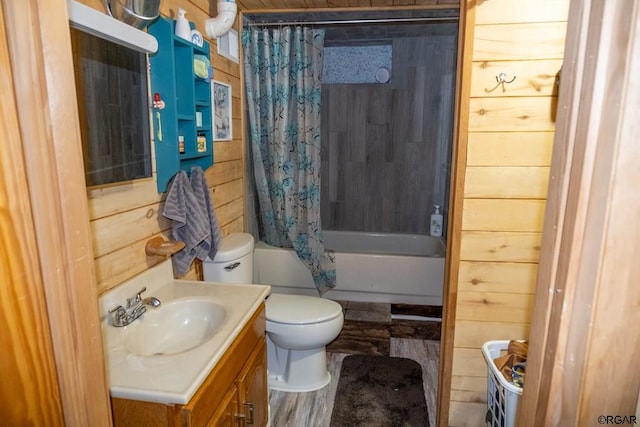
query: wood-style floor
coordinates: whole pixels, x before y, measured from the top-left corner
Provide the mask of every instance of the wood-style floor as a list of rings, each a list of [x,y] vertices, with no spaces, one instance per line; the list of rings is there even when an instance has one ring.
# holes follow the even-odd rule
[[[332,377],[330,384],[324,388],[315,392],[301,393],[290,393],[275,391],[270,392],[269,399],[271,414],[271,427],[329,427],[342,361],[348,354],[333,352],[327,353],[329,371]],[[390,357],[403,357],[415,360],[422,365],[425,396],[429,413],[430,426],[435,426],[437,381],[440,341],[390,337]]]

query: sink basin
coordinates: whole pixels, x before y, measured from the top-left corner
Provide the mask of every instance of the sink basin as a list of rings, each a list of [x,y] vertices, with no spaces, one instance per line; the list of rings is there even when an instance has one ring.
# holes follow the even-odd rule
[[[204,381],[234,342],[243,328],[260,307],[269,293],[271,287],[263,285],[210,283],[199,281],[174,279],[172,262],[169,258],[104,293],[100,298],[100,307],[103,344],[109,379],[109,389],[111,397],[151,402],[184,405],[191,400]],[[163,303],[157,308],[148,307],[144,314],[125,327],[115,327],[111,325],[108,312],[139,292],[144,287],[148,288],[143,296],[155,296]]]
[[[222,325],[226,315],[226,311],[224,307],[211,300],[199,298],[185,298],[168,301],[157,308],[148,307],[145,313],[125,329],[124,348],[126,352],[139,356],[155,356],[172,355],[185,352],[201,345],[213,337]]]

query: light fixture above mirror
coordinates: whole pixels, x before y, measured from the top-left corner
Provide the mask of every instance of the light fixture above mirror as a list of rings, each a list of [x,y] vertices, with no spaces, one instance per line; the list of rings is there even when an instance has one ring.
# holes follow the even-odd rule
[[[68,5],[69,21],[71,26],[80,30],[109,41],[143,53],[153,53],[157,51],[158,47],[157,40],[152,36],[132,26],[118,20],[106,14],[80,3],[75,0],[68,0]]]

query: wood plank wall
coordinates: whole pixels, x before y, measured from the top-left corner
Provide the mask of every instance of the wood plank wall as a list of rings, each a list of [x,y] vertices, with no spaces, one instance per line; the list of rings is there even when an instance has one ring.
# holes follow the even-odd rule
[[[170,223],[162,216],[165,194],[157,194],[155,178],[135,181],[100,189],[93,189],[88,192],[98,292],[101,294],[160,262],[163,258],[146,256],[144,248],[148,239],[160,235],[170,238]],[[214,165],[205,171],[207,180],[210,186],[217,215],[224,235],[232,232],[244,230],[243,135],[240,95],[240,66],[232,61],[218,55],[216,41],[208,40],[211,47],[211,60],[214,70],[214,79],[232,85],[233,141],[214,143]],[[216,13],[215,8],[210,12],[208,0],[164,0],[161,4],[162,16],[176,16],[178,7],[185,8],[188,17],[204,35],[205,20]],[[202,279],[200,264],[197,260],[184,278]],[[104,8],[101,0],[80,0],[85,4],[103,12]]]
[[[426,37],[398,37],[392,41],[393,55],[392,79],[386,84],[324,84],[322,90],[322,194],[321,209],[323,229],[334,230],[428,234],[430,217],[435,203],[447,210],[446,184],[449,180],[450,160],[444,161],[451,149],[457,32],[456,25],[440,24],[446,27],[437,35]]]
[[[435,6],[442,6],[446,7],[459,4],[460,0],[237,0],[240,9],[245,10],[287,9],[312,9],[335,8],[361,8],[380,7]]]
[[[458,273],[456,313],[449,421],[451,426],[475,426],[483,424],[486,411],[486,365],[480,351],[482,344],[489,340],[528,338],[533,303],[551,155],[557,94],[556,75],[561,68],[569,0],[548,0],[533,2],[526,0],[474,0],[468,2],[468,8],[475,8],[475,22],[467,22],[467,31],[474,32],[472,53],[465,52],[471,71],[470,98],[462,99],[463,111],[468,113],[468,129],[462,129],[468,140],[461,229],[460,258]],[[496,81],[496,76],[503,72],[514,81],[501,87]]]
[[[0,238],[3,243],[0,252],[0,320],[4,326],[4,331],[0,335],[0,345],[4,348],[0,365],[0,410],[3,425],[23,425],[29,422],[35,425],[64,426],[64,408],[56,368],[55,349],[50,334],[51,325],[47,315],[46,292],[40,269],[39,244],[35,219],[32,215],[34,208],[29,191],[25,157],[23,153],[25,141],[20,133],[20,109],[18,102],[21,93],[16,93],[11,58],[11,46],[7,36],[0,39],[0,71],[3,77],[0,81],[0,87],[4,96],[0,117],[0,129],[11,144],[0,152]],[[5,20],[15,17],[0,2],[0,31],[6,35]],[[30,98],[29,94],[22,94],[24,98]],[[21,48],[28,48],[26,43]]]

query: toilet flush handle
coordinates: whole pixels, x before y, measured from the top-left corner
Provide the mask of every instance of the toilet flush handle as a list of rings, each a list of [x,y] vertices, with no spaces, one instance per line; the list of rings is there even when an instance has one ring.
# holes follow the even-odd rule
[[[239,266],[240,266],[241,263],[240,262],[237,262],[230,264],[224,267],[224,270],[229,272],[232,271]]]

